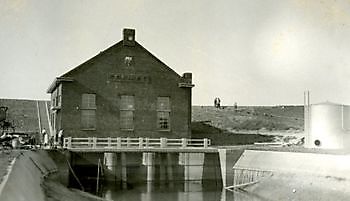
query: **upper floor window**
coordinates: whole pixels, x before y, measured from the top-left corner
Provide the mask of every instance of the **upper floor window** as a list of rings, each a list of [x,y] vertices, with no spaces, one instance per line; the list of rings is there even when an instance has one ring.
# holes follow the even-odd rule
[[[82,109],[96,109],[96,95],[94,94],[82,94]]]
[[[81,119],[82,129],[96,129],[96,95],[94,94],[82,94],[81,113]]]
[[[157,126],[158,130],[165,131],[170,131],[170,115],[171,111],[170,102],[170,97],[158,97],[157,100]]]
[[[56,103],[57,101],[57,106],[59,106],[59,108],[62,104],[62,85],[61,83],[58,87],[57,96],[57,100]]]
[[[55,109],[59,109],[61,107],[62,103],[62,86],[61,84],[52,92],[51,99],[51,107]]]

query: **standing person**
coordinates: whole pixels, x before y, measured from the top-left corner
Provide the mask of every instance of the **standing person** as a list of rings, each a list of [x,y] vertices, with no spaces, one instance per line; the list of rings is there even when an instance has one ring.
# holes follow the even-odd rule
[[[44,136],[44,148],[48,148],[47,147],[49,143],[49,137],[47,133],[45,133]]]
[[[45,143],[45,139],[46,131],[44,127],[41,132],[41,144],[44,145]]]
[[[217,108],[220,108],[220,102],[221,102],[220,98],[217,98]]]
[[[234,109],[236,113],[238,109],[238,107],[237,102],[234,103]]]
[[[216,109],[217,105],[217,98],[215,98],[214,101],[214,106]]]
[[[50,149],[54,148],[54,136],[50,136],[49,141],[49,147]]]
[[[36,140],[35,135],[32,135],[30,138],[30,143],[33,148],[36,148]]]
[[[54,129],[53,134],[54,132],[53,137],[53,144],[54,146],[58,144],[59,140],[58,138],[58,134]]]
[[[59,145],[63,148],[63,138],[64,140],[63,133],[63,129],[61,129],[58,134]]]

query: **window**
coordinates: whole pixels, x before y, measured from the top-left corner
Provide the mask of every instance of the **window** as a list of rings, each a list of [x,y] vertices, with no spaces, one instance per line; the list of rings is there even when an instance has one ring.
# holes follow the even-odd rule
[[[95,103],[96,95],[94,94],[83,94],[82,97],[82,109],[96,109],[96,101]]]
[[[133,63],[133,57],[129,56],[127,56],[124,58],[124,62],[127,66],[131,66]]]
[[[171,113],[170,104],[170,98],[168,97],[158,97],[157,102],[157,126],[158,130],[165,131],[170,131],[170,111]]]
[[[54,107],[56,106],[56,100],[55,91],[54,91],[51,96],[51,103],[52,101],[51,106]]]
[[[82,98],[81,115],[81,120],[82,128],[85,129],[92,129],[92,130],[96,129],[96,95],[94,94],[82,94]]]
[[[96,125],[95,120],[95,112],[97,111],[93,110],[84,110],[86,109],[82,110],[82,125],[83,129],[95,129]]]
[[[58,107],[61,107],[62,103],[62,84],[60,84],[58,88],[57,94],[57,98],[56,103]]]
[[[59,108],[61,107],[62,99],[62,85],[59,85],[53,92],[51,96],[51,107],[55,108]]]
[[[124,95],[121,96],[120,105],[120,128],[123,130],[133,130],[134,128],[134,96]]]

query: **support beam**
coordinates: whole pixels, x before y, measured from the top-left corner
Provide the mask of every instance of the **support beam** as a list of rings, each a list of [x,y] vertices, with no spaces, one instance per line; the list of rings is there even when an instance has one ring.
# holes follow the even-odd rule
[[[145,162],[146,162],[145,164],[147,168],[147,182],[150,182],[154,180],[154,153],[144,153],[144,157],[146,158]]]
[[[162,153],[158,153],[160,154],[157,154],[159,158],[159,180],[162,184],[163,183],[166,181],[166,165],[164,156],[166,156]]]
[[[174,166],[173,164],[172,155],[171,153],[167,153],[167,179],[170,183],[171,182],[174,180],[173,175],[173,166]]]
[[[122,168],[121,172],[122,188],[125,189],[127,189],[127,168],[126,153],[121,153],[121,170]]]
[[[223,187],[226,187],[227,185],[226,179],[227,181],[226,172],[227,174],[226,167],[226,149],[218,149],[220,161],[221,176],[222,180]]]

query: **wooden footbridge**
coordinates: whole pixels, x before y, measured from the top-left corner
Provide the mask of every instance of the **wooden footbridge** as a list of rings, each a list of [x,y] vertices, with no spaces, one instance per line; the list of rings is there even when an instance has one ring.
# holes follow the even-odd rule
[[[120,137],[114,138],[109,137],[105,138],[94,137],[78,138],[68,137],[64,139],[64,147],[71,152],[71,163],[76,167],[85,167],[90,164],[100,167],[100,161],[104,161],[102,165],[114,176],[108,178],[120,178],[124,182],[128,182],[133,180],[133,175],[137,173],[137,178],[144,181],[163,180],[169,181],[178,179],[186,181],[211,180],[222,180],[223,187],[228,190],[232,190],[257,183],[261,177],[268,175],[264,171],[256,170],[232,168],[243,152],[242,148],[236,148],[229,150],[216,147],[210,147],[211,143],[210,139],[192,139],[182,138],[178,139],[160,138],[124,138]],[[127,174],[133,170],[133,174]]]
[[[120,137],[114,138],[109,137],[105,138],[92,137],[82,138],[77,138],[69,137],[64,139],[64,148],[74,152],[170,152],[168,153],[177,152],[189,153],[193,152],[200,153],[217,152],[217,149],[210,147],[211,143],[210,139],[205,138],[203,139],[191,139],[183,138],[179,139],[159,138],[124,138]]]

